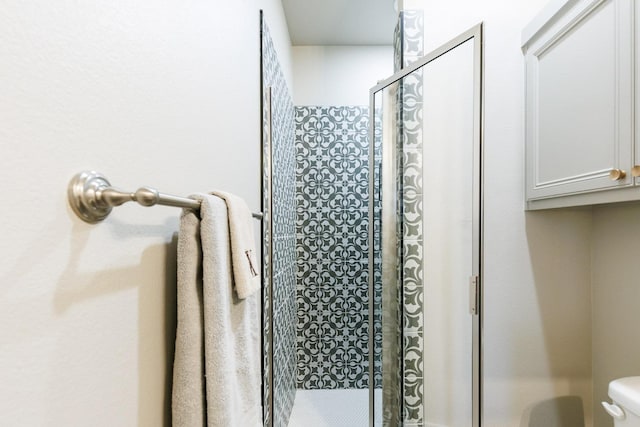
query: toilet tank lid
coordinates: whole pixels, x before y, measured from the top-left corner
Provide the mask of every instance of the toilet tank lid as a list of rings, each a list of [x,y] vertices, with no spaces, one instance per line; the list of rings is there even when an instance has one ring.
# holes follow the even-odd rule
[[[640,376],[636,376],[632,377],[627,377],[614,380],[610,382],[608,392],[609,396],[613,401],[639,416],[640,416]]]

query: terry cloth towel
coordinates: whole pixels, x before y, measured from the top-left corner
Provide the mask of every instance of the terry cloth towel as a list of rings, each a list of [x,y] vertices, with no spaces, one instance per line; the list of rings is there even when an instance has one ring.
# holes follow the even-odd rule
[[[260,289],[261,283],[259,273],[260,267],[256,260],[255,242],[253,230],[254,223],[251,212],[246,203],[243,199],[232,194],[220,191],[214,191],[211,193],[225,200],[228,210],[233,270],[236,291],[240,299],[244,299]]]
[[[234,293],[230,244],[230,234],[226,203],[220,198],[210,195],[198,195],[202,200],[200,219],[194,211],[186,210],[182,212],[178,244],[177,327],[173,379],[172,408],[172,426],[177,427],[262,427],[261,388],[261,366],[259,293],[242,300]]]

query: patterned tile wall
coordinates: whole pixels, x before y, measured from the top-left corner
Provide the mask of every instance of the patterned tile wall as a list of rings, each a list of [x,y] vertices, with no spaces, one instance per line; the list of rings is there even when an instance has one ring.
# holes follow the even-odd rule
[[[401,192],[392,201],[386,195],[383,209],[393,211],[383,215],[392,217],[394,226],[388,229],[389,218],[375,217],[375,223],[380,229],[379,246],[375,248],[386,261],[380,265],[381,282],[384,279],[384,286],[380,286],[381,299],[376,308],[380,311],[382,322],[382,337],[385,344],[380,343],[383,362],[382,370],[383,424],[390,427],[396,427],[401,425],[403,403],[402,388],[403,380],[402,309],[401,265],[402,255],[400,241],[402,222],[397,220],[401,215],[401,204],[397,203],[401,198]],[[380,187],[381,195],[394,189],[399,192],[401,188],[400,171],[402,166],[395,154],[402,152],[396,144],[400,141],[401,131],[400,85],[392,85],[387,90],[388,99],[395,99],[391,111],[382,111],[385,117],[384,126],[389,126],[392,130],[385,141],[384,156],[394,156],[394,158],[386,160],[385,165],[395,161],[395,171],[385,172],[382,168],[377,175],[395,173],[395,184],[386,182],[389,178],[385,176],[384,188]],[[383,110],[390,106],[383,104]],[[390,262],[394,257],[396,262]]]
[[[422,426],[424,417],[423,392],[424,388],[423,375],[423,277],[422,188],[422,94],[422,73],[416,72],[403,78],[400,87],[400,120],[398,145],[401,176],[402,199],[401,208],[402,257],[401,268],[402,288],[403,362],[403,426]],[[402,30],[400,34],[401,57],[399,61],[404,68],[424,55],[423,48],[424,27],[422,11],[409,10],[401,12]]]
[[[368,108],[355,106],[335,106],[329,107],[304,106],[295,108],[296,173],[297,290],[298,321],[297,332],[297,387],[304,389],[367,388],[369,384],[368,335],[369,328],[368,295],[368,245],[369,125]]]
[[[423,397],[423,297],[422,264],[423,239],[422,226],[422,178],[421,174],[422,160],[422,80],[420,71],[404,77],[395,88],[395,112],[394,136],[391,142],[395,145],[396,159],[397,217],[401,219],[397,224],[396,234],[399,245],[397,249],[398,269],[394,274],[400,286],[394,288],[387,285],[384,289],[382,305],[384,347],[383,352],[383,414],[385,425],[422,426],[424,417]],[[423,56],[423,11],[408,10],[400,13],[394,36],[394,68],[397,72]]]
[[[373,326],[374,340],[373,347],[374,369],[374,388],[379,389],[383,388],[382,375],[383,369],[382,364],[383,320],[381,308],[382,306],[382,233],[381,224],[382,206],[382,195],[381,178],[380,174],[374,171],[381,171],[382,153],[382,108],[376,108],[373,113],[374,123],[374,141],[373,168],[370,169],[374,174],[373,194],[371,198],[374,204],[374,223],[369,225],[373,228],[374,235],[373,244],[373,281],[374,313]]]
[[[264,152],[263,201],[265,216],[263,223],[265,240],[263,247],[265,258],[263,277],[268,278],[273,269],[273,284],[266,280],[263,293],[264,357],[264,375],[263,382],[265,426],[270,426],[270,405],[273,398],[273,425],[277,427],[287,426],[295,398],[296,386],[295,382],[296,366],[296,315],[295,208],[294,107],[267,26],[262,18],[262,81],[265,92],[263,96],[263,146]],[[273,244],[273,259],[269,257],[269,244]],[[268,88],[271,88],[271,103],[268,98]],[[273,225],[273,235],[271,235],[269,224]],[[268,355],[273,354],[273,363]],[[271,372],[273,372],[273,383],[271,383]]]

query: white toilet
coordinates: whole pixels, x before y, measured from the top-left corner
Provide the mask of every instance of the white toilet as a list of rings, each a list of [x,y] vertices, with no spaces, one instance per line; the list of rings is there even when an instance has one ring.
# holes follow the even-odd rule
[[[603,407],[614,419],[614,427],[640,427],[640,376],[621,378],[610,382],[608,392],[609,397],[612,399],[613,403],[602,402]]]

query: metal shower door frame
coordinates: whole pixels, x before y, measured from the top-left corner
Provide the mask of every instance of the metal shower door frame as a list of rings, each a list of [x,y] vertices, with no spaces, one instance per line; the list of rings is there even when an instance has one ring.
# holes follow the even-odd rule
[[[475,300],[476,310],[472,317],[472,332],[473,336],[472,351],[472,405],[472,427],[480,427],[482,423],[482,367],[483,269],[483,231],[484,227],[483,208],[483,122],[484,118],[483,103],[484,88],[483,79],[483,24],[480,23],[439,47],[404,69],[399,71],[370,89],[369,160],[370,167],[369,188],[369,329],[369,426],[374,427],[375,406],[374,401],[375,382],[374,377],[374,347],[375,343],[374,328],[375,307],[374,298],[374,248],[375,238],[374,234],[375,156],[375,140],[374,127],[375,97],[376,93],[395,83],[459,46],[471,40],[474,44],[473,128],[474,150],[473,155],[474,171],[473,194],[473,224],[472,239],[473,243],[472,256],[473,269],[472,274],[476,279]]]

